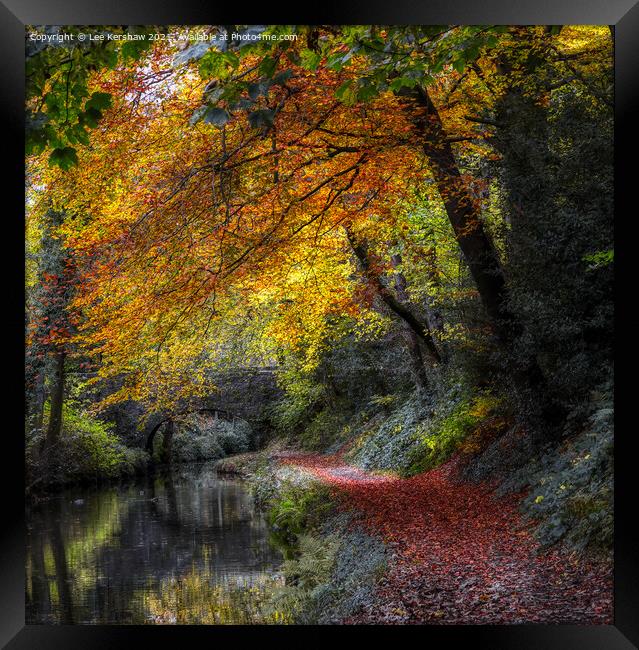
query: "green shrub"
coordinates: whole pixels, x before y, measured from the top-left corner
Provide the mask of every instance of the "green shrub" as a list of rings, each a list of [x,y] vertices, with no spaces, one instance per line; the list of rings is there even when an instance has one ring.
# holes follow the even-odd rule
[[[240,429],[237,425],[236,427],[220,431],[217,435],[217,440],[226,455],[246,452],[249,448],[249,440],[248,436],[251,431]]]
[[[124,475],[132,475],[144,473],[149,463],[150,457],[146,450],[138,448],[122,447],[123,459],[120,465],[120,473]]]
[[[438,417],[436,414],[424,433],[418,434],[420,445],[411,451],[411,462],[405,474],[412,475],[432,469],[442,464],[450,458],[470,433],[484,420],[492,415],[501,401],[490,393],[486,392],[465,398],[451,409]]]
[[[179,462],[191,462],[220,459],[228,455],[246,452],[249,448],[251,429],[249,424],[238,419],[234,424],[226,420],[197,414],[178,424],[172,442],[172,457]],[[156,436],[156,453],[160,453],[162,442],[162,436]]]
[[[311,486],[299,487],[287,486],[271,501],[267,516],[268,521],[273,533],[274,540],[282,546],[285,555],[292,556],[294,552],[294,546],[297,542],[300,535],[318,525],[329,513],[333,507],[330,497],[330,488],[318,483]]]
[[[296,437],[296,441],[298,441],[303,449],[311,451],[323,451],[327,449],[337,441],[344,437],[346,424],[349,418],[350,412],[346,403],[323,408]]]
[[[287,391],[286,398],[279,401],[274,408],[273,421],[276,428],[287,434],[291,434],[298,430],[308,422],[309,414],[316,410],[317,406],[325,396],[325,389],[321,384],[315,383],[310,379],[306,378],[298,378],[294,381],[290,380],[287,384]]]
[[[365,469],[400,472],[410,463],[411,453],[418,444],[414,434],[428,417],[428,407],[416,393],[411,396],[393,407],[391,412],[386,411],[391,400],[385,399],[383,404],[377,404],[378,408],[373,414],[353,427],[354,443],[346,456],[348,460]]]
[[[118,473],[118,467],[124,460],[124,448],[119,439],[113,432],[113,425],[104,422],[92,417],[71,405],[64,405],[63,410],[63,425],[61,437],[61,441],[76,458],[77,463],[84,471],[98,475],[112,476]]]
[[[43,433],[39,432],[28,440],[26,458],[28,479],[31,484],[61,484],[81,480],[91,480],[117,477],[142,471],[148,459],[148,455],[142,450],[127,449],[113,431],[114,426],[90,415],[74,402],[68,402],[63,407],[62,428],[56,445],[50,449],[45,454],[41,453],[44,441]],[[49,410],[48,403],[45,407],[45,431]]]
[[[316,596],[330,580],[336,561],[336,556],[340,543],[339,539],[336,535],[316,536],[306,534],[300,536],[298,541],[299,549],[297,557],[288,559],[284,562],[283,571],[285,578],[285,585],[276,592],[270,604],[269,610],[285,613],[285,618],[297,622],[310,622],[305,620],[299,620],[303,616],[313,615]]]

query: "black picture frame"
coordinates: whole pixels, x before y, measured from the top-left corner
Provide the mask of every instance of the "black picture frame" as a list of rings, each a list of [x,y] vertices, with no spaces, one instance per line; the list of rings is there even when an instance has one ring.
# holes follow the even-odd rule
[[[433,0],[417,5],[414,0],[331,1],[320,4],[302,3],[294,8],[261,5],[253,10],[229,3],[206,3],[196,0],[0,0],[0,40],[3,87],[1,98],[2,156],[10,163],[4,177],[3,207],[6,238],[3,257],[4,321],[9,333],[4,343],[6,412],[15,413],[16,423],[9,425],[4,417],[0,476],[4,482],[2,523],[0,527],[0,641],[7,648],[92,648],[124,648],[161,643],[236,643],[249,634],[258,642],[310,644],[333,638],[361,644],[363,631],[381,644],[410,631],[419,642],[499,649],[623,650],[639,646],[639,581],[636,558],[639,541],[632,528],[635,508],[633,496],[634,430],[622,428],[615,443],[615,605],[614,626],[533,625],[499,626],[443,626],[351,628],[336,626],[312,630],[298,627],[251,628],[195,626],[37,626],[24,624],[24,590],[25,544],[22,413],[18,406],[24,399],[23,384],[15,379],[23,373],[24,291],[23,225],[24,203],[24,25],[29,24],[208,24],[212,23],[289,24],[613,24],[615,39],[615,147],[616,277],[632,277],[632,234],[624,232],[634,219],[637,209],[633,199],[633,156],[637,157],[635,120],[639,91],[639,3],[635,0],[554,0],[550,3],[543,0]],[[617,281],[617,295],[627,299],[616,303],[616,324],[637,325],[637,319],[632,314],[633,290],[620,289]],[[622,395],[633,388],[616,388],[616,420],[620,423],[619,408],[625,411]],[[630,368],[633,361],[625,353],[619,363]]]

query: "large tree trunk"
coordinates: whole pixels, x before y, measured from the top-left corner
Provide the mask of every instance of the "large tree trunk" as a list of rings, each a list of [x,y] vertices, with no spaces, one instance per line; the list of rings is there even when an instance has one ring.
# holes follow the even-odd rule
[[[418,87],[410,91],[408,98],[411,102],[414,122],[423,136],[423,149],[430,162],[435,181],[457,240],[478,290],[482,302],[493,324],[496,334],[503,343],[509,342],[518,331],[516,321],[507,307],[507,290],[501,265],[496,251],[483,226],[480,209],[461,175],[450,144],[447,139],[439,114],[426,89]],[[415,111],[415,106],[421,110]]]
[[[501,344],[507,346],[522,332],[522,328],[508,307],[508,292],[501,263],[496,250],[490,238],[484,230],[480,208],[462,177],[438,112],[426,89],[418,87],[411,92],[411,99],[422,109],[413,119],[424,135],[423,148],[430,161],[433,174],[456,238],[477,288],[482,302]],[[543,379],[535,360],[528,370],[535,382]]]
[[[33,410],[33,428],[37,431],[41,431],[43,427],[45,399],[45,372],[43,368],[37,375],[34,389]]]
[[[413,120],[423,136],[423,149],[429,160],[436,184],[446,210],[456,238],[478,290],[481,300],[490,319],[499,344],[508,354],[512,354],[514,341],[523,333],[523,328],[508,307],[509,294],[500,260],[492,242],[483,227],[480,208],[472,196],[460,172],[438,112],[425,88],[417,87],[410,91],[402,91],[402,95],[410,100]],[[539,411],[541,418],[553,426],[562,420],[565,414],[562,408],[548,399],[546,388],[547,383],[535,356],[531,355],[527,358],[514,360],[509,370],[519,394],[535,411]],[[415,105],[422,110],[415,111]]]
[[[442,361],[441,355],[435,343],[427,323],[425,323],[414,315],[408,308],[399,301],[387,287],[383,285],[378,275],[372,267],[367,247],[365,243],[357,240],[350,227],[346,225],[344,227],[348,240],[355,255],[359,261],[364,275],[367,281],[375,290],[381,299],[393,313],[406,323],[409,328],[415,333],[424,344],[432,360],[438,364]]]
[[[63,350],[57,350],[54,361],[53,383],[51,391],[50,408],[50,413],[48,426],[46,436],[45,448],[50,449],[58,442],[62,426],[62,415],[64,396],[65,370],[65,364],[66,352]]]

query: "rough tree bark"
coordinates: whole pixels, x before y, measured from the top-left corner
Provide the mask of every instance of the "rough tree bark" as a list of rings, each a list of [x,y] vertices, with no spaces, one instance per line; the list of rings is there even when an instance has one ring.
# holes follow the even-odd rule
[[[411,90],[400,91],[400,95],[410,104],[412,118],[423,138],[422,147],[430,162],[431,169],[455,236],[477,288],[482,302],[492,324],[500,346],[509,351],[516,338],[523,333],[522,327],[508,307],[509,294],[501,264],[496,250],[482,223],[480,207],[471,194],[461,174],[440,117],[427,89],[418,86]],[[545,391],[546,381],[535,357],[521,360],[511,372],[513,379],[521,393]],[[555,419],[554,415],[548,413],[548,419]]]

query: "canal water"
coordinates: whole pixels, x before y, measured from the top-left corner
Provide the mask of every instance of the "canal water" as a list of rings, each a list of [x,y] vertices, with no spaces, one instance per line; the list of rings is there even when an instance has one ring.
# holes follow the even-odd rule
[[[65,491],[27,510],[26,619],[27,624],[252,624],[284,622],[272,604],[272,597],[284,582],[280,570],[282,556],[269,540],[269,532],[262,514],[256,509],[243,481],[218,476],[211,463],[194,466],[183,466],[129,485],[90,490],[79,488]]]

